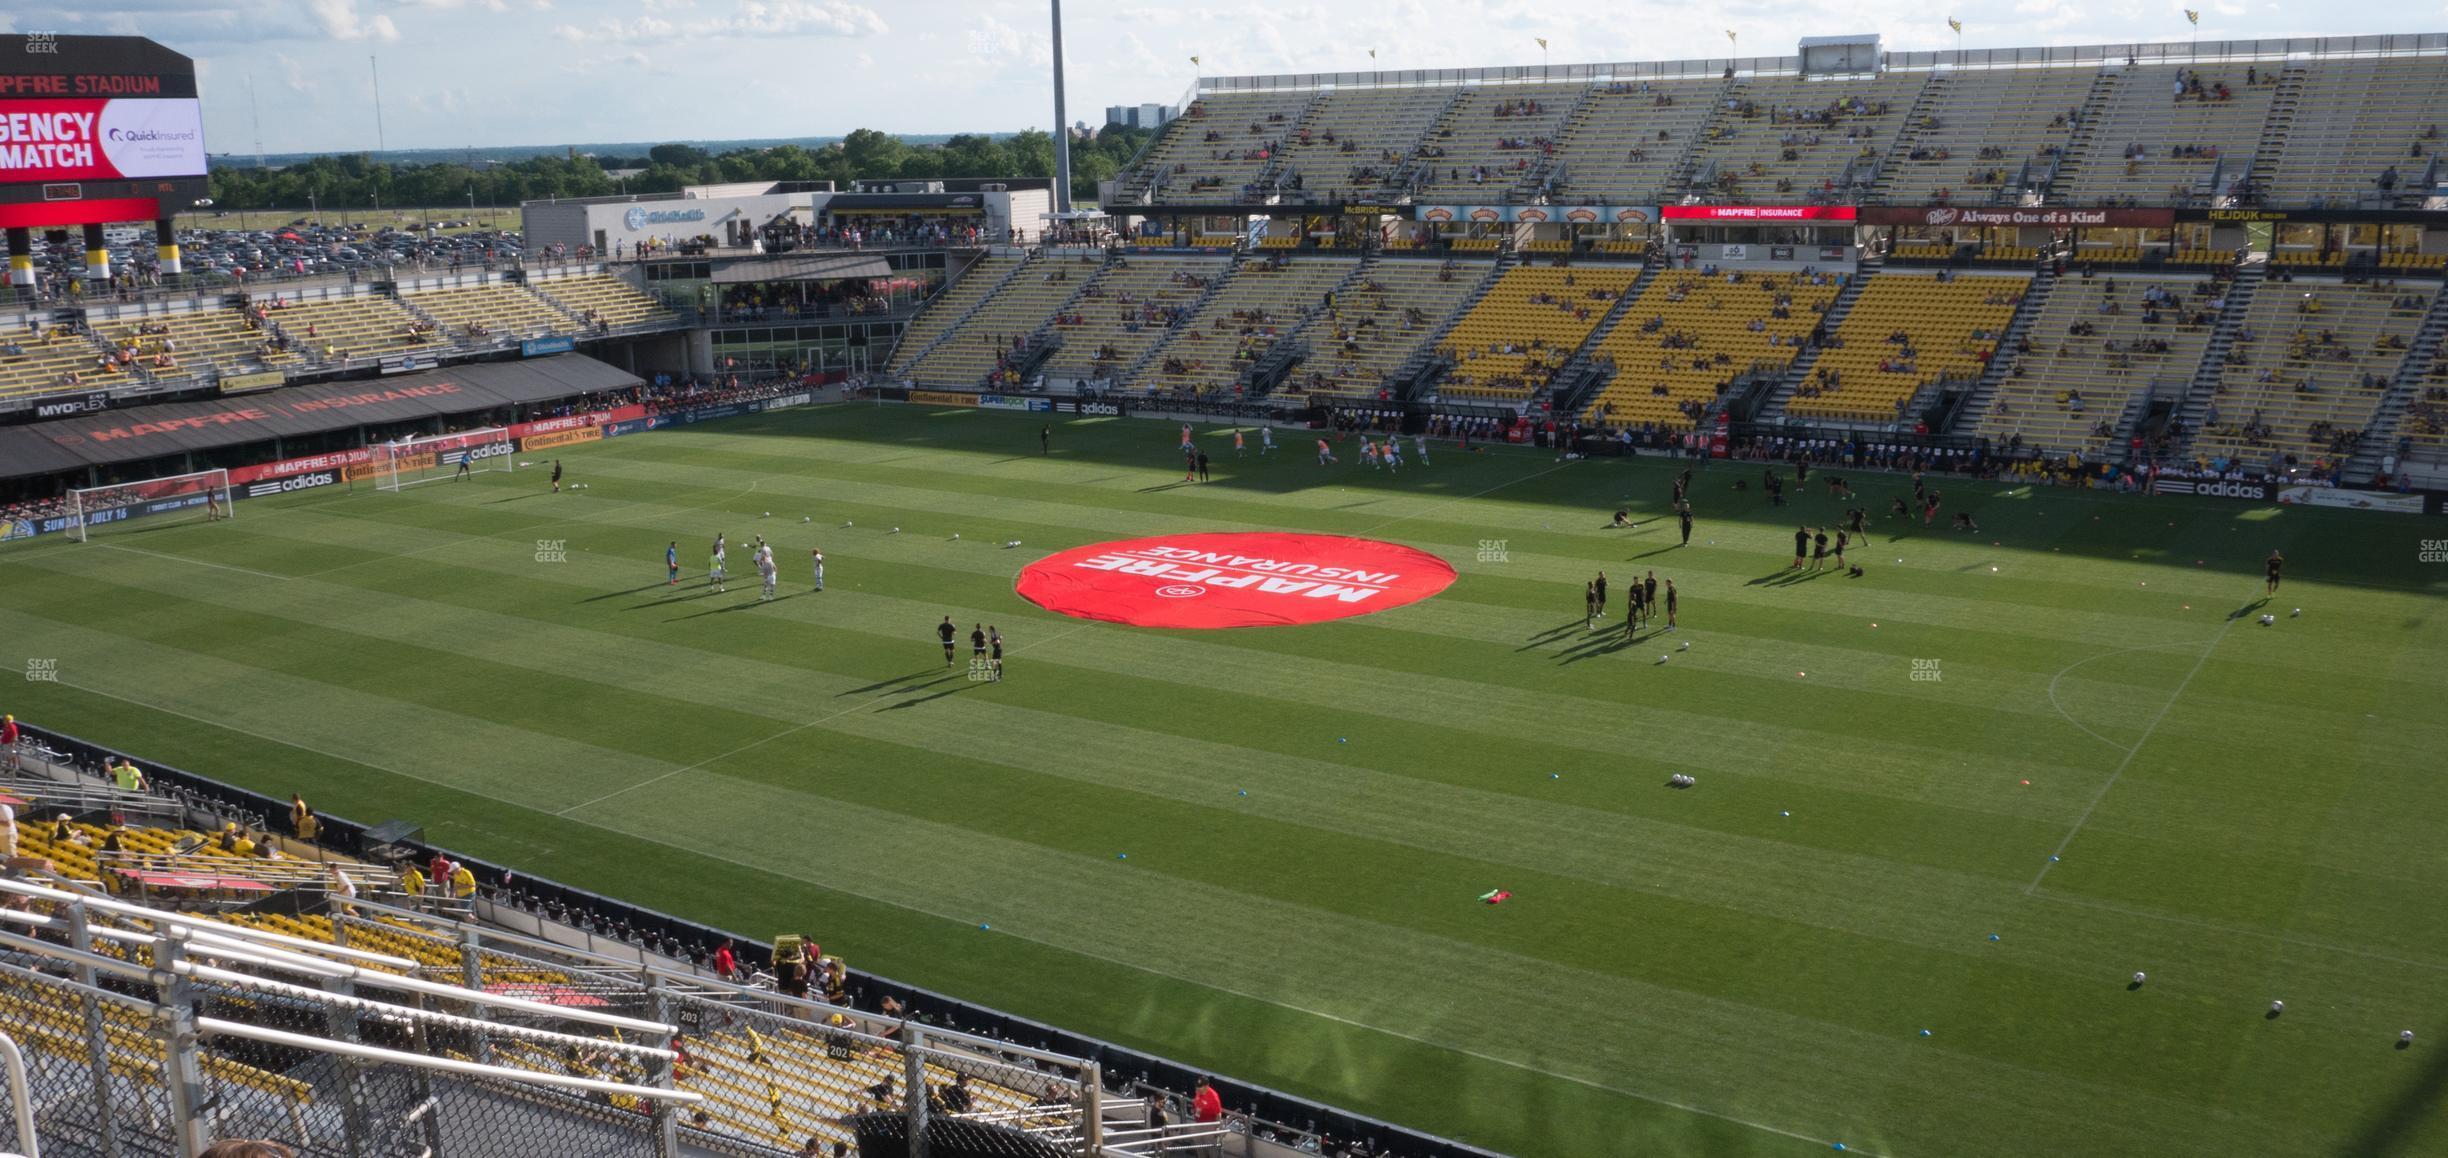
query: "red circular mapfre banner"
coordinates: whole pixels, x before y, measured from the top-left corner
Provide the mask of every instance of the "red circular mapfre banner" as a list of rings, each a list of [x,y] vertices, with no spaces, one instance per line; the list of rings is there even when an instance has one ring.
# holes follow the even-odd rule
[[[1024,568],[1017,582],[1018,593],[1039,606],[1069,616],[1148,627],[1202,629],[1308,624],[1367,614],[1417,602],[1443,591],[1456,577],[1455,569],[1437,556],[1389,542],[1330,535],[1258,532],[1167,535],[1095,544],[1055,554]]]

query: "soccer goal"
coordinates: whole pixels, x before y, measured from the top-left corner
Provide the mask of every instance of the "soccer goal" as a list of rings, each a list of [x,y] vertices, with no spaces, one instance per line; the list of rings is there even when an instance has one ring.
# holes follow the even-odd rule
[[[136,517],[176,515],[213,521],[234,517],[227,469],[215,469],[109,486],[78,489],[68,491],[69,515],[65,530],[68,537],[79,542],[88,541],[91,530]]]
[[[375,463],[378,490],[396,491],[425,482],[455,478],[464,459],[469,472],[496,471],[508,472],[513,469],[514,447],[508,430],[501,428],[488,428],[461,433],[397,441],[378,446]]]

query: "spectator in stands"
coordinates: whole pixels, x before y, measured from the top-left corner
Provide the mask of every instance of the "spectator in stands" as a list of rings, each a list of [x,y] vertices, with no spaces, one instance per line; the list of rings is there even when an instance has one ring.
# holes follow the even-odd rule
[[[477,888],[476,879],[471,869],[465,863],[455,863],[451,874],[448,879],[451,898],[463,906],[471,904]]]
[[[147,789],[145,779],[133,762],[122,756],[117,764],[110,766],[109,770],[118,789],[127,792],[141,792]]]
[[[1193,1120],[1202,1125],[1216,1125],[1220,1123],[1223,1111],[1220,1095],[1208,1077],[1203,1076],[1198,1079],[1194,1090],[1193,1103]]]
[[[325,889],[327,904],[334,907],[343,915],[354,915],[355,909],[349,902],[354,901],[359,893],[353,881],[343,873],[337,862],[326,865],[329,879]]]
[[[301,796],[293,793],[290,809],[290,817],[293,833],[299,840],[309,842],[314,840],[319,830],[319,820]]]
[[[407,897],[407,904],[413,908],[419,905],[426,889],[426,878],[415,866],[412,862],[403,862],[397,878],[398,889]]]
[[[717,977],[730,981],[736,977],[738,968],[736,959],[730,942],[726,939],[715,951],[710,965]]]
[[[0,855],[11,858],[18,856],[18,830],[13,806],[0,801]]]
[[[5,767],[12,772],[20,769],[20,755],[18,749],[21,738],[20,730],[12,714],[0,715],[0,760],[5,760]]]
[[[959,1114],[968,1112],[971,1108],[973,1100],[968,1084],[969,1079],[967,1073],[956,1073],[953,1083],[945,1087],[939,1087],[931,1092],[930,1099],[933,1109],[948,1114]]]

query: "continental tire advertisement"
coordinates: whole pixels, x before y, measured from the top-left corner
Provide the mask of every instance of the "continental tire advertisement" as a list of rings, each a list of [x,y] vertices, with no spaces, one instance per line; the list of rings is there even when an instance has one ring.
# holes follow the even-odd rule
[[[602,441],[605,432],[599,425],[574,429],[530,435],[520,440],[521,451],[532,453],[569,446]]]

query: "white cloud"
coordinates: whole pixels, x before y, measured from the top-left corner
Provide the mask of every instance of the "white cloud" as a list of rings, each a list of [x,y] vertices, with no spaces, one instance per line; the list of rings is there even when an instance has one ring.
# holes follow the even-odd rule
[[[362,16],[355,0],[308,0],[308,11],[330,38],[344,41],[373,40],[394,41],[399,39],[398,29],[388,15],[379,13],[368,19]]]
[[[871,8],[841,0],[776,0],[772,4],[752,1],[742,5],[737,15],[719,23],[729,35],[801,35],[851,37],[883,34],[890,31],[882,17]]]

